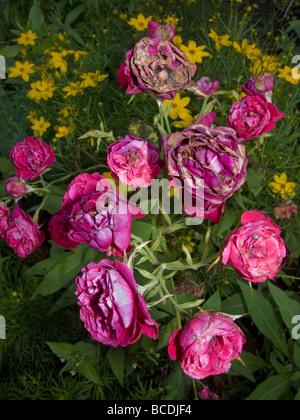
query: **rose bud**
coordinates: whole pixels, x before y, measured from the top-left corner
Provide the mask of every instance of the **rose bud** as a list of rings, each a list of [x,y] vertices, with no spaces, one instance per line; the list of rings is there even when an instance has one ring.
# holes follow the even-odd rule
[[[149,37],[152,38],[161,38],[170,41],[174,38],[176,28],[170,24],[162,25],[156,22],[152,21],[151,20],[148,24],[148,29]]]
[[[0,205],[0,237],[3,238],[5,237],[5,233],[9,225],[11,216],[10,215],[10,209],[4,206]]]
[[[10,154],[10,158],[14,165],[17,172],[17,177],[21,178],[25,181],[32,181],[40,175],[50,166],[54,163],[55,157],[51,146],[47,146],[42,140],[36,139],[32,137],[27,137],[24,142],[20,142],[15,145],[12,150]]]
[[[45,234],[38,229],[38,223],[34,223],[31,217],[22,210],[17,206],[11,217],[9,225],[5,233],[5,237],[4,238],[9,246],[17,253],[19,257],[24,258],[26,257],[42,245],[45,239]]]
[[[197,88],[206,95],[209,95],[215,92],[219,89],[220,85],[220,83],[219,81],[215,81],[208,77],[202,77],[201,79],[196,82],[196,88]],[[202,99],[203,99],[203,96],[199,95],[196,92],[196,96]]]
[[[253,138],[257,138],[273,129],[275,125],[275,122],[282,118],[285,114],[278,111],[276,106],[266,100],[262,94],[252,96],[247,96],[242,98],[240,103],[235,103],[231,110],[231,114],[228,119],[228,125],[235,130],[239,138],[239,141],[249,140]]]
[[[102,260],[100,263],[92,263],[83,269],[81,276],[76,279],[77,287],[76,295],[80,306],[80,316],[87,330],[91,334],[93,339],[105,345],[115,347],[126,347],[136,342],[144,334],[151,338],[157,339],[158,335],[158,325],[151,317],[145,302],[141,295],[137,292],[137,288],[135,280],[131,271],[125,264],[117,261]]]
[[[233,195],[235,191],[243,185],[246,179],[247,173],[247,165],[248,161],[245,150],[245,146],[241,145],[237,140],[236,133],[227,127],[210,128],[201,124],[193,125],[181,132],[176,132],[168,136],[163,136],[163,144],[169,175],[173,184],[178,182],[185,187],[190,194],[195,197],[203,192],[204,194],[204,219],[208,219],[215,223],[219,223],[225,207],[226,200]],[[184,203],[184,209],[185,213],[193,217],[195,216],[189,208],[188,204]],[[201,187],[204,183],[204,191]]]
[[[128,77],[128,81],[127,94],[134,94],[141,92],[155,93],[157,97],[170,100],[175,98],[177,92],[188,88],[194,85],[192,78],[196,71],[196,64],[191,63],[183,52],[169,41],[158,38],[142,38],[136,45],[134,49],[130,51],[126,54],[126,67],[124,72]]]
[[[268,216],[259,211],[247,211],[242,216],[242,226],[233,232],[229,237],[223,248],[222,255],[222,260],[224,265],[229,264],[246,280],[251,282],[260,283],[266,281],[268,278],[273,279],[279,273],[282,262],[286,255],[286,248],[284,242],[280,236],[281,230]]]
[[[107,161],[112,173],[112,176],[123,183],[130,185],[134,188],[147,187],[151,185],[152,179],[157,177],[160,173],[165,164],[163,160],[161,159],[159,150],[153,144],[142,139],[129,136],[126,137],[111,144],[107,150]]]
[[[69,215],[64,209],[60,209],[56,214],[52,216],[48,225],[48,229],[52,239],[56,245],[60,246],[67,249],[72,249],[76,248],[79,244],[79,242],[75,242],[70,239],[68,235],[71,230],[71,226],[69,220]]]
[[[168,348],[169,355],[171,359],[180,361],[182,368],[187,375],[194,379],[201,380],[213,375],[218,375],[228,372],[231,367],[231,362],[238,358],[246,341],[245,335],[229,316],[221,313],[206,313],[199,314],[186,325],[183,329],[179,329],[173,332],[169,339]]]
[[[16,199],[20,199],[21,198],[25,195],[27,191],[27,187],[25,183],[18,177],[15,176],[5,181],[5,185],[6,191],[10,196]]]

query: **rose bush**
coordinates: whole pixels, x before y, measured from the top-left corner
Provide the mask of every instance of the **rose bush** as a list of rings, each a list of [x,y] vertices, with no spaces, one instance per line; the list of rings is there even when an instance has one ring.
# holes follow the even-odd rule
[[[222,258],[223,264],[230,264],[245,279],[252,282],[258,283],[266,281],[268,278],[273,279],[278,273],[283,260],[286,255],[286,248],[284,242],[280,236],[281,230],[268,216],[259,211],[246,211],[241,218],[242,226],[232,233],[224,246],[222,253]]]
[[[146,187],[151,186],[151,180],[159,175],[164,166],[164,162],[160,157],[160,152],[153,144],[142,139],[130,136],[126,136],[125,138],[115,142],[108,147],[107,152],[107,160],[113,176],[114,178],[119,180],[123,183],[130,185],[135,188]]]
[[[222,374],[229,371],[231,366],[231,362],[239,357],[246,341],[245,335],[229,316],[221,313],[200,313],[193,319],[182,329],[175,330],[171,335],[169,339],[168,348],[169,355],[171,359],[180,361],[182,368],[187,375],[197,380],[201,380],[209,376]]]
[[[102,260],[100,263],[92,263],[82,270],[82,275],[76,279],[77,289],[76,293],[80,307],[80,316],[85,325],[85,327],[91,334],[93,339],[98,341],[106,345],[115,347],[120,346],[125,347],[134,343],[144,334],[156,340],[158,336],[158,324],[151,318],[145,302],[141,295],[137,291],[136,282],[130,269],[124,264],[117,261]]]

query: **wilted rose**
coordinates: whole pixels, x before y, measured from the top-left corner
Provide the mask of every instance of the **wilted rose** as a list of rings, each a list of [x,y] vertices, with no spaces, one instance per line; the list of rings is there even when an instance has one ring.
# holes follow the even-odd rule
[[[278,203],[273,206],[274,208],[275,218],[278,219],[290,219],[291,215],[293,214],[297,214],[298,212],[298,206],[295,204],[290,200],[286,200],[286,201],[279,203]]]
[[[175,45],[168,41],[160,38],[142,38],[136,45],[134,49],[130,51],[126,54],[126,66],[124,73],[128,78],[127,94],[133,94],[143,92],[155,93],[158,97],[166,99],[174,99],[177,92],[188,88],[193,85],[192,78],[196,71],[196,64],[190,63],[185,54],[180,51]]]
[[[44,172],[47,168],[53,164],[55,160],[55,156],[52,149],[50,145],[48,147],[42,140],[36,139],[32,137],[26,137],[24,142],[20,142],[15,145],[12,150],[10,154],[10,158],[14,165],[17,172],[17,177],[21,178],[26,181],[32,181]]]
[[[202,77],[201,79],[196,82],[196,88],[197,88],[206,95],[210,95],[218,90],[220,86],[220,82],[219,81],[215,81],[209,77]],[[200,97],[199,98],[203,99],[203,96],[199,95],[196,92],[196,96]]]
[[[179,180],[181,184],[185,182],[185,187],[189,190],[192,195],[201,193],[204,182],[204,219],[209,219],[214,223],[218,223],[224,211],[226,200],[233,195],[236,190],[242,186],[246,179],[247,173],[247,158],[244,146],[237,141],[236,133],[227,127],[210,128],[203,125],[193,125],[181,132],[176,132],[168,136],[163,137],[163,145],[168,169],[172,182]],[[188,214],[193,216],[185,204],[184,210]]]
[[[170,24],[162,25],[156,22],[152,21],[151,20],[148,24],[148,29],[149,37],[152,38],[161,38],[170,41],[174,38],[176,28]]]
[[[38,223],[34,223],[31,217],[27,214],[18,206],[17,206],[11,217],[9,224],[5,233],[4,238],[9,246],[17,253],[19,257],[24,258],[33,252],[37,248],[42,245],[45,239],[45,233],[39,230]]]
[[[218,375],[228,372],[231,366],[231,362],[238,358],[246,341],[245,335],[229,316],[221,313],[206,313],[199,314],[187,324],[184,328],[174,331],[170,337],[168,347],[169,356],[174,360],[180,360],[182,368],[187,375],[194,379],[201,380],[213,375]]]
[[[280,235],[282,230],[268,216],[259,211],[246,211],[242,217],[242,226],[233,232],[229,237],[223,248],[222,255],[222,260],[224,265],[229,264],[246,280],[258,283],[266,281],[268,278],[273,279],[278,273],[283,260],[286,255],[286,247]]]
[[[107,162],[112,172],[112,176],[116,179],[135,188],[146,187],[151,185],[151,180],[159,175],[164,166],[164,162],[160,157],[160,152],[153,144],[142,139],[129,136],[128,136],[111,144],[107,150]]]
[[[263,75],[256,77],[252,76],[246,84],[245,86],[242,86],[243,91],[248,95],[250,96],[259,94],[263,94],[268,101],[271,102],[272,98],[272,92],[275,86],[274,83],[275,74],[264,73]]]
[[[0,237],[4,238],[5,234],[6,231],[9,225],[10,219],[10,209],[7,207],[0,205]]]
[[[52,239],[56,245],[60,246],[67,249],[72,249],[76,248],[79,244],[79,242],[75,242],[70,239],[68,235],[71,230],[71,226],[69,220],[69,214],[64,209],[60,209],[56,214],[52,216],[48,225],[48,229]]]
[[[83,269],[81,276],[76,279],[77,289],[76,293],[80,307],[80,315],[85,327],[90,333],[93,339],[105,345],[116,347],[120,346],[125,347],[135,343],[144,334],[152,338],[157,339],[158,335],[158,325],[151,317],[145,302],[141,295],[137,292],[137,288],[135,280],[131,271],[125,264],[117,261],[102,260],[100,263],[92,263]]]
[[[18,177],[15,176],[6,180],[5,183],[6,192],[12,197],[16,199],[20,199],[21,198],[25,195],[27,191],[27,187],[25,183]]]
[[[242,98],[240,103],[235,103],[231,110],[231,114],[228,119],[228,125],[235,130],[241,142],[247,140],[260,137],[263,133],[267,133],[274,128],[275,122],[282,118],[285,114],[279,112],[276,106],[266,100],[262,94],[252,96],[247,96]]]

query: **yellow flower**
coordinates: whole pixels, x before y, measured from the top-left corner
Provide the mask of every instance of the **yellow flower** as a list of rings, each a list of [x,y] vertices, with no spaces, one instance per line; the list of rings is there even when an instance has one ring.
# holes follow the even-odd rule
[[[193,239],[189,236],[184,236],[186,237],[182,237],[185,246],[189,251],[191,253],[193,252],[194,248],[196,245],[195,243],[191,241]]]
[[[10,72],[8,76],[10,78],[22,77],[23,80],[27,82],[29,81],[29,75],[34,73],[36,72],[32,69],[34,68],[34,64],[32,64],[27,61],[26,60],[23,64],[19,61],[15,62],[15,67],[9,68]]]
[[[30,111],[28,116],[26,118],[31,122],[33,122],[34,118],[35,120],[36,118],[37,111]]]
[[[278,194],[280,193],[282,198],[286,200],[290,198],[293,198],[296,194],[294,190],[296,186],[297,185],[293,182],[288,182],[287,176],[286,173],[282,173],[280,176],[276,175],[274,177],[275,182],[268,183],[270,187],[274,193]]]
[[[102,75],[101,76],[100,71],[97,70],[95,73],[90,72],[88,73],[84,73],[80,76],[83,81],[81,84],[81,85],[83,88],[94,87],[92,88],[96,87],[97,83],[103,81],[106,77],[107,79],[108,75]]]
[[[203,57],[207,57],[211,54],[203,50],[207,47],[205,46],[197,46],[195,41],[189,41],[188,46],[181,45],[180,49],[185,53],[188,59],[191,63],[202,63],[203,59]]]
[[[76,96],[83,91],[83,89],[80,82],[70,82],[70,84],[62,89],[66,94],[67,97],[72,96]]]
[[[263,55],[262,57],[257,59],[253,61],[251,66],[250,67],[250,72],[256,77],[266,72],[269,73],[275,73],[277,70],[279,65],[278,58],[274,56]]]
[[[120,13],[120,19],[124,21],[127,19],[127,14],[126,13],[122,13],[121,15]]]
[[[39,118],[41,119],[32,119],[32,124],[31,129],[33,130],[34,134],[34,136],[40,137],[43,136],[43,135],[51,125],[48,120],[47,122],[44,117]]]
[[[181,129],[183,128],[190,127],[188,126],[192,125],[193,121],[195,121],[196,117],[195,119],[191,114],[187,114],[184,119],[179,121],[180,122],[175,123],[174,126]]]
[[[191,115],[189,110],[185,108],[189,103],[190,102],[190,98],[188,97],[180,98],[180,94],[178,92],[173,100],[164,100],[164,104],[166,109],[170,103],[172,103],[172,107],[170,113],[170,118],[174,120],[178,119],[178,117],[183,120],[187,118]]]
[[[63,126],[61,127],[55,127],[56,133],[55,137],[56,136],[58,138],[66,137],[71,131],[68,127]]]
[[[228,46],[228,47],[232,45],[232,41],[229,40],[230,36],[229,35],[225,35],[219,36],[212,28],[208,36],[213,39],[215,43],[215,47],[217,51],[220,51],[223,45],[224,46]]]
[[[148,28],[148,22],[151,21],[152,17],[153,16],[150,16],[146,18],[140,12],[137,19],[135,18],[131,18],[127,23],[132,26],[139,31],[142,31]]]
[[[74,60],[77,62],[82,55],[88,55],[88,53],[84,51],[78,50],[74,51],[76,50],[69,50],[65,51],[64,49],[65,54],[74,55]]]
[[[278,77],[281,78],[283,78],[290,83],[294,85],[296,85],[300,82],[300,78],[297,79],[293,77],[292,73],[293,69],[288,66],[286,66],[282,69],[279,69]],[[298,73],[299,75],[299,72]]]
[[[171,16],[169,17],[168,18],[164,20],[165,24],[169,24],[173,26],[176,26],[178,24],[179,20],[179,19]]]
[[[63,43],[65,39],[66,33],[65,31],[62,35],[61,32],[58,36],[59,41]]]
[[[30,45],[33,46],[35,45],[35,39],[37,39],[38,38],[36,34],[37,33],[33,33],[32,30],[28,30],[28,32],[26,33],[21,33],[21,34],[17,41],[18,43],[18,44],[26,46]]]
[[[256,44],[249,44],[247,39],[244,39],[241,45],[239,44],[235,41],[233,42],[233,46],[238,53],[245,55],[250,59],[254,57],[256,55],[257,57],[257,53],[260,53],[260,50],[256,48]]]
[[[52,85],[54,84],[45,80],[41,80],[31,84],[31,90],[28,91],[27,95],[28,99],[32,100],[38,103],[42,99],[47,101],[47,100],[52,98],[55,90],[57,89]]]
[[[51,52],[50,54],[52,58],[50,60],[51,65],[56,69],[60,69],[63,73],[66,73],[68,68],[68,65],[66,59],[66,52],[62,53],[64,52],[58,53],[60,52]]]
[[[183,42],[182,37],[180,35],[176,35],[176,37],[175,35],[172,41],[178,48],[180,48]]]

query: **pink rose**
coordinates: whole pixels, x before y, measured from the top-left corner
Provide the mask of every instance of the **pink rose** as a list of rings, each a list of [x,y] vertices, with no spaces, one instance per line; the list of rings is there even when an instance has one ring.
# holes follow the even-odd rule
[[[125,89],[127,89],[129,82],[128,77],[125,72],[126,66],[125,62],[124,64],[123,62],[117,72],[118,78],[117,80],[120,88]]]
[[[112,176],[116,179],[118,179],[123,183],[130,185],[135,188],[146,187],[151,185],[151,180],[159,175],[164,166],[164,162],[160,157],[160,153],[156,146],[142,139],[129,136],[126,136],[125,138],[115,142],[108,147],[107,152],[108,165],[109,165],[112,172]]]
[[[202,92],[206,95],[210,95],[218,90],[220,86],[220,82],[219,81],[215,81],[208,77],[202,77],[201,79],[196,82],[196,87]],[[203,96],[196,94],[200,99],[203,99]]]
[[[174,38],[176,28],[170,24],[162,25],[156,22],[152,21],[151,20],[148,24],[148,29],[149,37],[152,38],[161,38],[170,41]]]
[[[25,195],[27,191],[27,187],[25,183],[18,177],[15,176],[6,180],[5,183],[6,192],[12,197],[16,199],[20,199],[21,198]]]
[[[0,237],[3,238],[5,237],[5,233],[9,225],[10,221],[10,209],[4,206],[0,205]]]
[[[242,217],[242,226],[236,230],[231,234],[223,248],[222,255],[222,260],[224,265],[229,264],[246,280],[258,283],[266,281],[268,278],[273,279],[278,273],[283,260],[286,255],[286,247],[280,235],[282,230],[266,215],[259,211],[246,211]]]
[[[285,114],[279,112],[276,106],[266,100],[262,94],[252,96],[247,96],[242,98],[240,103],[235,103],[232,108],[228,121],[228,125],[235,130],[239,138],[240,142],[260,137],[263,133],[267,133],[274,128],[275,122],[282,118]]]
[[[100,263],[91,263],[82,270],[82,275],[76,279],[78,303],[81,307],[80,312],[81,319],[94,340],[96,340],[105,345],[116,347],[119,346],[125,347],[137,342],[143,333],[151,338],[157,339],[158,335],[158,325],[151,317],[149,313],[145,302],[141,295],[138,294],[135,280],[131,271],[125,264],[117,261],[102,260]]]
[[[4,238],[9,246],[17,253],[19,257],[24,258],[30,254],[40,246],[42,245],[45,239],[45,234],[38,229],[38,223],[34,223],[31,217],[22,210],[17,206],[11,217],[10,222],[5,233],[5,237]]]
[[[71,226],[69,220],[69,215],[64,209],[60,209],[56,214],[52,216],[50,221],[48,225],[48,229],[52,239],[56,245],[60,246],[67,249],[74,249],[80,244],[71,240],[68,235],[71,230]]]
[[[26,181],[32,181],[40,175],[50,166],[54,163],[55,157],[51,146],[47,146],[42,140],[36,139],[32,137],[27,137],[24,142],[20,142],[15,145],[12,150],[10,157],[14,165],[17,172],[17,176],[22,179]]]
[[[229,371],[231,366],[231,362],[239,357],[246,340],[242,331],[229,316],[221,313],[206,313],[199,314],[187,324],[184,328],[174,331],[170,337],[168,347],[169,356],[174,360],[180,360],[182,368],[187,375],[194,379],[201,380],[213,375],[219,375]]]
[[[199,125],[203,125],[208,127],[211,128],[217,118],[217,114],[214,112],[209,112],[209,113],[201,117],[201,118],[198,123]],[[196,121],[198,117],[198,115],[197,115],[195,120],[193,123],[193,125],[196,124]]]

